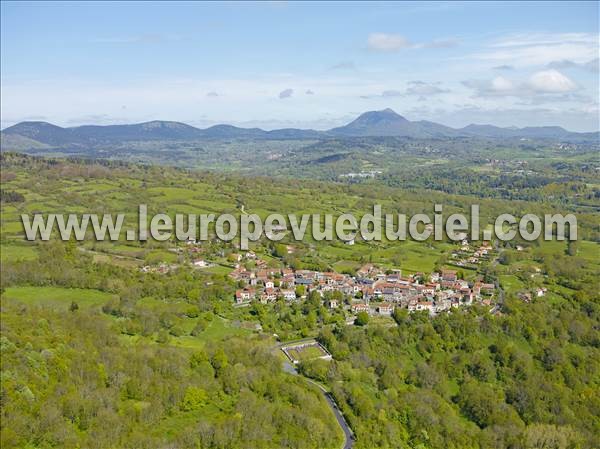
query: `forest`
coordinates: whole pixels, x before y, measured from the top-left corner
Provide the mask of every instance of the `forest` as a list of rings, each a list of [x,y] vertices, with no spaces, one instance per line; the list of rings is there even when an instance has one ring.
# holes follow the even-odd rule
[[[390,209],[408,213],[430,211],[435,203],[447,204],[448,212],[467,209],[474,197],[467,194],[470,182],[458,182],[452,191],[378,180],[354,183],[245,176],[114,161],[40,158],[6,153],[2,155],[1,280],[1,445],[7,448],[97,447],[140,448],[341,448],[343,435],[321,392],[310,380],[330,391],[355,435],[354,448],[528,448],[591,449],[600,446],[600,341],[598,215],[594,209],[570,206],[578,214],[579,242],[507,242],[498,247],[499,260],[460,270],[465,280],[480,277],[497,284],[504,294],[495,314],[480,305],[434,316],[398,309],[388,318],[367,316],[349,323],[348,310],[327,308],[325,299],[314,293],[299,301],[234,306],[233,293],[238,286],[228,275],[235,266],[238,247],[220,242],[207,242],[197,251],[213,265],[205,269],[192,268],[190,256],[178,242],[23,241],[20,213],[112,212],[128,211],[144,201],[154,212],[239,212],[240,205],[262,216],[272,212],[367,212],[375,200]],[[270,242],[261,239],[251,247],[269,266],[315,269],[354,273],[365,262],[414,274],[452,267],[453,242],[358,242],[353,247],[336,242]],[[298,365],[299,376],[286,372],[279,343],[313,336],[331,353],[333,360],[307,360]],[[562,196],[542,202],[532,199],[478,198],[485,219],[505,210],[515,213],[556,211]],[[521,293],[545,287],[546,296],[524,301]],[[167,273],[141,271],[142,266],[176,266]],[[583,191],[598,191],[590,181]]]

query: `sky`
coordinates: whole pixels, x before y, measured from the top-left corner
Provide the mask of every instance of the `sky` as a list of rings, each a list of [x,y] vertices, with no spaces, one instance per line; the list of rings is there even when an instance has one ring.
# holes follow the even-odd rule
[[[62,126],[133,123],[155,120],[175,120],[201,127],[222,123],[271,129],[286,127],[326,129],[347,123],[362,112],[390,108],[411,120],[430,120],[458,128],[472,123],[517,126],[559,125],[573,131],[599,130],[599,2],[336,3],[298,2],[248,3],[72,2],[1,2],[1,128],[26,120],[43,120]]]

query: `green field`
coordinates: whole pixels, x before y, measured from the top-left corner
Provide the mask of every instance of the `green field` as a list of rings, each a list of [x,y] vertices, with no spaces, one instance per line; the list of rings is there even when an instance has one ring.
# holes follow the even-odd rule
[[[1,262],[6,263],[15,262],[21,260],[32,260],[37,258],[37,253],[35,247],[17,244],[3,244],[0,246],[0,250]]]
[[[501,285],[507,292],[512,293],[516,293],[524,288],[523,282],[513,275],[500,275],[500,281]]]
[[[303,347],[295,347],[293,346],[284,348],[288,353],[292,360],[303,361],[310,360],[321,357],[328,354],[316,342],[313,344],[309,344]]]
[[[25,304],[46,307],[63,310],[68,310],[72,302],[76,302],[80,308],[89,308],[102,305],[110,299],[112,295],[97,290],[72,288],[50,287],[7,287],[2,296],[2,300],[16,300]]]

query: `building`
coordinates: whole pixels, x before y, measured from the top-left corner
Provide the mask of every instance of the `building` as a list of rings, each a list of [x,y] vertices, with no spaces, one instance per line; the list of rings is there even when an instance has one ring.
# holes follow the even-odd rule
[[[370,307],[368,304],[364,303],[359,303],[351,305],[351,308],[354,313],[365,312],[370,313]]]
[[[251,289],[245,289],[241,290],[237,290],[235,294],[236,303],[239,304],[247,303],[254,299],[255,295],[255,291]]]
[[[389,316],[393,313],[394,309],[393,305],[389,303],[383,303],[378,306],[378,313],[381,315]]]
[[[452,270],[443,270],[441,276],[442,280],[445,281],[453,282],[457,280],[457,272]]]
[[[281,294],[285,300],[291,301],[296,299],[296,295],[294,290],[288,289],[284,290],[281,290]]]

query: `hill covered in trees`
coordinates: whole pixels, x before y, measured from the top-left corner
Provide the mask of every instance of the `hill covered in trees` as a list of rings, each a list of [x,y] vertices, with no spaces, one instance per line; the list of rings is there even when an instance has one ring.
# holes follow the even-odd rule
[[[344,308],[330,309],[317,293],[291,303],[283,300],[234,308],[233,294],[238,286],[228,275],[237,262],[238,248],[216,240],[201,245],[193,257],[212,262],[210,268],[194,269],[189,251],[174,242],[23,242],[20,213],[129,212],[143,201],[154,211],[173,213],[229,212],[240,215],[240,205],[261,215],[299,211],[366,214],[377,201],[387,210],[407,213],[430,212],[436,202],[446,205],[448,213],[468,208],[473,196],[385,184],[349,184],[227,175],[119,162],[45,159],[3,154],[1,244],[2,447],[237,448],[339,448],[342,435],[321,392],[304,378],[284,372],[278,342],[315,336],[332,355],[334,360],[303,361],[299,372],[329,389],[356,435],[355,447],[446,448],[594,448],[599,446],[600,329],[597,212],[577,208],[581,241],[568,246],[565,242],[508,242],[497,247],[502,258],[460,271],[465,280],[481,276],[500,287],[504,299],[495,310],[476,306],[434,316],[398,309],[392,317],[371,317],[353,326]],[[264,240],[253,243],[252,250],[270,266],[355,272],[364,262],[413,274],[451,267],[455,244],[448,241],[343,245],[338,242],[271,243]],[[482,222],[509,207],[515,214],[552,212],[558,203],[481,199]],[[519,293],[545,287],[547,295],[525,302]],[[163,265],[175,267],[166,272],[141,269]]]

